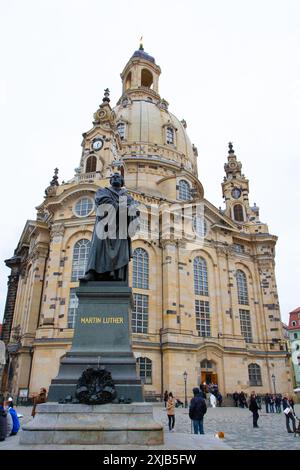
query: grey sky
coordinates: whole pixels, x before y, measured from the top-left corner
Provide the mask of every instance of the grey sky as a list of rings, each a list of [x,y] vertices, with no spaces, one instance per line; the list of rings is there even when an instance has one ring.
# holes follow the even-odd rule
[[[2,177],[1,186],[1,234],[0,261],[11,257],[27,219],[35,217],[35,208],[43,199],[44,190],[51,179],[56,165],[60,170],[60,181],[70,179],[80,160],[82,133],[91,128],[93,113],[102,99],[104,88],[109,87],[113,106],[121,94],[120,72],[139,44],[139,38],[143,34],[145,51],[153,55],[161,68],[160,93],[170,104],[169,108],[178,118],[187,120],[189,137],[199,150],[199,177],[204,187],[205,197],[218,207],[223,204],[221,189],[228,141],[232,139],[238,159],[243,162],[243,171],[250,181],[250,204],[257,203],[262,221],[267,222],[271,233],[278,235],[276,270],[282,317],[287,322],[289,311],[299,306],[300,251],[298,235],[300,228],[299,216],[300,130],[300,2],[296,0],[194,0],[177,1],[110,0],[0,0],[0,33],[1,55],[0,92],[0,122]],[[8,269],[2,264],[0,283],[0,321],[4,310]]]

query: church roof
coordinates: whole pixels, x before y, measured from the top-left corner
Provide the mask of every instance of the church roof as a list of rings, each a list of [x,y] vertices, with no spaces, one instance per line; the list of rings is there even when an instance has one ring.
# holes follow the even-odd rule
[[[140,48],[133,53],[132,58],[137,57],[147,60],[155,64],[155,60],[154,57],[150,56],[149,54],[144,51],[144,49]]]

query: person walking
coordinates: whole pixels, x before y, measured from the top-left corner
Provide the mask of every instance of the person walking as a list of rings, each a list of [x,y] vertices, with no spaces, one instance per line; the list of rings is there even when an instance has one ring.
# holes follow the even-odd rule
[[[173,432],[175,424],[175,406],[176,402],[173,396],[172,392],[170,392],[168,396],[167,406],[166,404],[168,419],[169,431],[172,432]]]
[[[257,428],[259,427],[257,423],[259,416],[258,410],[260,409],[258,404],[257,402],[257,398],[254,390],[253,392],[252,390],[249,403],[249,409],[252,413],[253,417],[253,428]]]
[[[192,421],[194,430],[194,434],[204,434],[204,429],[203,422],[204,416],[207,410],[206,402],[205,402],[204,398],[201,397],[199,388],[195,387],[193,390],[194,397],[192,399],[190,403],[189,412],[189,416]]]
[[[33,395],[33,406],[31,416],[34,417],[36,413],[36,407],[38,404],[45,403],[47,398],[46,395],[47,392],[45,388],[41,388],[39,394],[35,395]]]
[[[246,407],[247,409],[247,403],[245,394],[242,390],[239,395],[239,397],[240,407],[242,408]]]
[[[266,393],[265,398],[266,413],[269,413],[270,397],[268,393]]]
[[[286,428],[288,433],[295,433],[296,431],[296,424],[293,409],[291,406],[290,399],[288,394],[286,394],[283,399],[282,401],[283,411],[286,417]],[[290,425],[290,420],[292,423],[293,431],[291,430]]]
[[[235,405],[235,407],[238,407],[239,395],[237,391],[236,390],[233,394],[233,398]]]
[[[275,397],[274,395],[270,395],[269,397],[270,413],[274,413],[275,412],[274,407],[275,401]]]
[[[168,392],[167,389],[164,393],[164,405],[166,409],[168,398]]]
[[[280,395],[276,395],[275,401],[275,405],[276,413],[281,413],[281,405],[282,399]]]

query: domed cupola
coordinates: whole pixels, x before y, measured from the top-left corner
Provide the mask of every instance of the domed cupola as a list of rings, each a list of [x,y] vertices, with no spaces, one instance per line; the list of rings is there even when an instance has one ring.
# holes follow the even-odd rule
[[[123,86],[121,101],[124,95],[134,98],[150,98],[156,101],[160,99],[158,88],[158,82],[161,71],[160,67],[155,63],[155,59],[144,51],[143,45],[141,44],[139,49],[136,50],[126,65],[121,75]]]

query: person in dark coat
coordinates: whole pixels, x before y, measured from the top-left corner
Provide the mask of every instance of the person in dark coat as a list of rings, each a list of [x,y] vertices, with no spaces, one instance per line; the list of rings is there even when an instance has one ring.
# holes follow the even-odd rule
[[[254,428],[258,428],[259,427],[257,423],[259,416],[258,410],[260,409],[258,404],[256,396],[255,391],[252,391],[250,398],[249,405],[249,410],[252,412],[253,416],[253,426]]]
[[[269,413],[270,399],[270,395],[267,393],[266,392],[265,399],[266,413]]]
[[[0,396],[0,441],[4,441],[7,435],[7,413],[5,409],[4,397],[2,396]]]
[[[169,395],[167,389],[164,393],[164,403],[166,409],[166,407]]]
[[[247,409],[247,402],[245,394],[242,390],[239,395],[239,399],[240,407],[242,408],[246,407]]]
[[[206,391],[207,389],[205,384],[200,384],[200,388],[199,392],[201,397],[205,400],[207,396],[206,393]]]
[[[195,387],[193,390],[194,397],[192,399],[190,403],[189,412],[189,416],[193,423],[194,433],[195,434],[204,434],[203,418],[207,410],[207,407],[204,399],[201,397],[199,388]]]
[[[237,391],[233,393],[233,398],[235,405],[235,407],[238,407],[239,395]]]
[[[276,413],[281,413],[281,404],[282,400],[281,395],[276,395],[275,402]]]
[[[296,432],[296,424],[292,406],[291,405],[290,400],[288,394],[286,394],[283,399],[282,402],[283,410],[286,417],[286,424],[287,432],[290,433]],[[290,425],[290,421],[292,422],[293,430],[294,431],[291,430]]]
[[[38,404],[45,403],[47,398],[46,395],[47,392],[45,388],[41,388],[39,394],[33,396],[33,407],[32,411],[31,416],[34,417],[36,413],[36,407]]]

